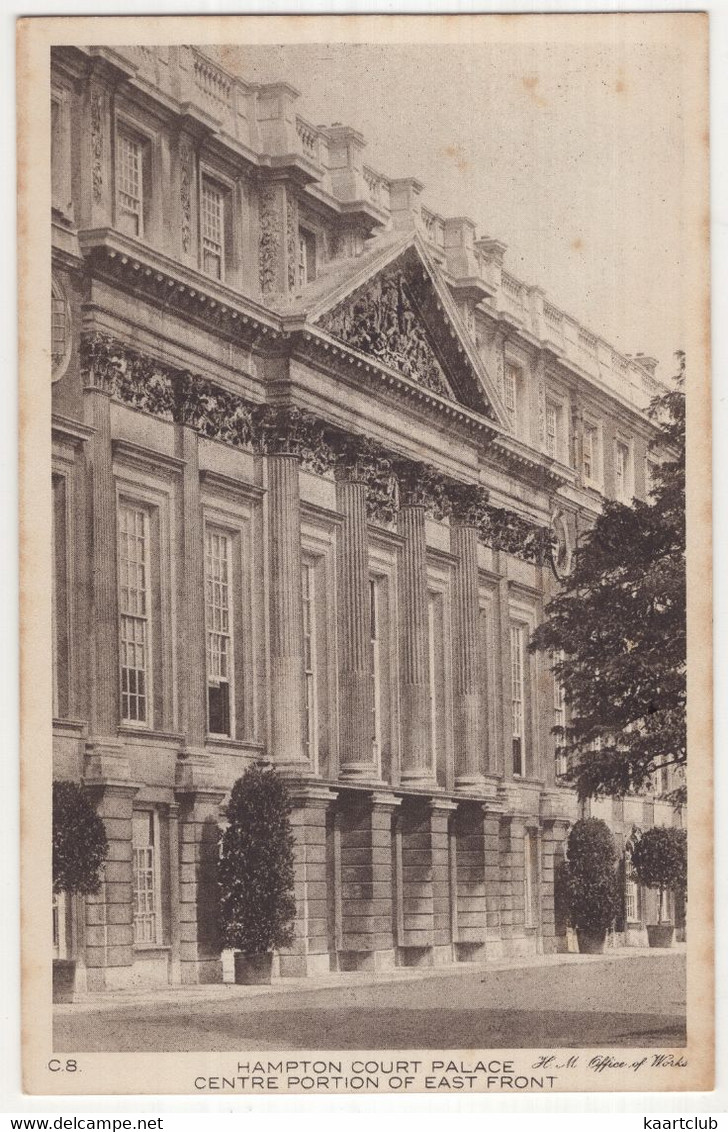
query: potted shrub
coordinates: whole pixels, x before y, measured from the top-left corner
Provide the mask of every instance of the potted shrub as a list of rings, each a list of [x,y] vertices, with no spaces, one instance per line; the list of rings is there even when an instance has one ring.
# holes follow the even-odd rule
[[[676,894],[685,893],[687,885],[687,838],[685,829],[670,827],[653,827],[643,833],[632,849],[632,863],[636,880],[642,885],[659,890],[659,902],[658,923],[647,925],[649,947],[672,947],[674,934],[674,924],[666,914],[666,895],[670,891]]]
[[[108,853],[108,844],[104,825],[81,785],[67,780],[55,780],[53,784],[52,831],[52,873],[54,894],[96,894],[101,885],[101,870]],[[71,1002],[75,993],[76,959],[53,959],[53,1002]]]
[[[568,854],[564,880],[566,902],[570,921],[576,930],[580,953],[603,953],[607,931],[619,910],[619,888],[616,868],[617,852],[613,836],[606,823],[599,819],[590,818],[577,821],[571,829],[568,840]]]
[[[253,764],[234,785],[226,812],[229,824],[223,833],[218,876],[220,891],[220,908],[223,945],[235,950],[235,982],[240,983],[271,983],[273,951],[290,945],[293,940],[293,921],[295,916],[293,838],[290,819],[291,803],[287,788],[275,770]]]

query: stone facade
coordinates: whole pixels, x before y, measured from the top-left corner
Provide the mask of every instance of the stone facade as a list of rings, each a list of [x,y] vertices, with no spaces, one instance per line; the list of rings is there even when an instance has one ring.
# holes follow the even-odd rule
[[[287,777],[294,802],[296,936],[275,961],[279,977],[364,968],[457,962],[566,947],[553,905],[554,873],[577,802],[559,778],[551,727],[557,708],[549,666],[526,647],[580,531],[594,521],[604,495],[645,496],[649,426],[644,408],[658,387],[651,358],[625,358],[503,269],[504,245],[476,238],[472,221],[439,217],[421,207],[419,182],[389,179],[363,164],[364,138],[345,127],[313,128],[297,114],[297,92],[287,84],[249,85],[194,48],[62,48],[53,50],[53,345],[54,775],[84,782],[106,824],[111,848],[100,893],[57,914],[59,955],[73,949],[90,990],[149,982],[191,983],[221,980],[225,967],[217,936],[215,864],[225,798],[247,765],[264,757]],[[664,803],[641,799],[609,804],[608,821],[624,841]],[[623,941],[640,942],[643,896],[631,894]]]

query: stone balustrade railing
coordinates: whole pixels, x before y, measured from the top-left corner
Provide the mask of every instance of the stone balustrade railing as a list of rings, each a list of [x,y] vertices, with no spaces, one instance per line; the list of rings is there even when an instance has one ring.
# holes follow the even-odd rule
[[[262,151],[271,144],[276,152],[297,152],[322,167],[321,187],[337,195],[329,170],[329,143],[326,133],[290,111],[297,96],[291,87],[283,93],[284,84],[252,87],[225,70],[204,53],[193,47],[137,46],[114,49],[135,65],[137,75],[182,101],[192,101],[218,121],[220,130]],[[502,268],[504,246],[493,240],[478,240],[476,254],[482,278],[494,289],[495,295],[483,305],[513,319],[517,327],[525,329],[566,360],[617,393],[641,410],[662,387],[656,380],[649,364],[619,354],[613,347],[545,299],[539,288],[532,288]],[[390,180],[365,164],[355,176],[370,201],[386,214],[390,212]],[[427,208],[420,208],[419,228],[426,240],[438,248],[444,247],[445,219]]]

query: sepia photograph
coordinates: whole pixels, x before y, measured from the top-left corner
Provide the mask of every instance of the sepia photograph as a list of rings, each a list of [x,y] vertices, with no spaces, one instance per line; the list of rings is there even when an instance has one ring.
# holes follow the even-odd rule
[[[24,1071],[29,1092],[290,1092],[656,1090],[712,1087],[709,296],[707,227],[707,18],[685,14],[562,16],[45,19],[19,22],[21,249],[22,488],[26,586],[23,627]]]

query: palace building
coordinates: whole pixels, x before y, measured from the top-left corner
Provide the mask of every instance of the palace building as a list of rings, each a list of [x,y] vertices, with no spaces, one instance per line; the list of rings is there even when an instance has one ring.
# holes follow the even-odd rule
[[[217,837],[230,787],[250,763],[264,758],[286,776],[294,803],[296,942],[276,958],[279,977],[399,965],[442,964],[565,948],[554,906],[554,871],[578,808],[573,790],[563,784],[552,731],[567,709],[546,657],[528,651],[530,636],[603,497],[646,497],[650,478],[648,401],[660,390],[653,358],[624,356],[504,268],[505,244],[477,234],[473,220],[429,212],[415,177],[394,180],[367,165],[365,138],[347,126],[314,127],[299,112],[299,93],[287,82],[250,84],[195,47],[63,47],[52,50],[52,237],[54,776],[84,783],[106,825],[110,850],[99,895],[58,899],[54,909],[54,954],[76,956],[87,989],[219,981],[224,971],[215,918]],[[659,793],[589,804],[624,843],[633,828],[681,820]],[[647,896],[627,879],[618,942],[642,941]]]

